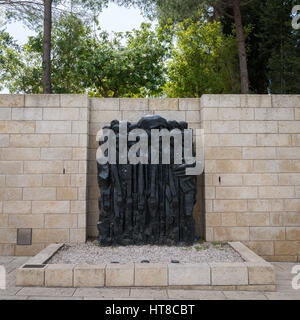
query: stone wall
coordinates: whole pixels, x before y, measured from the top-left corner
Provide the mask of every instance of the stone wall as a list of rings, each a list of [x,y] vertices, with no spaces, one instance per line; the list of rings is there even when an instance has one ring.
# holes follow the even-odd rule
[[[49,243],[58,242],[84,242],[86,238],[86,192],[88,125],[88,100],[86,95],[0,95],[0,254],[17,255],[31,255],[37,253]],[[28,228],[32,229],[32,245],[17,245],[18,229]],[[21,240],[21,232],[27,230],[19,230],[19,240]]]
[[[89,99],[84,95],[0,95],[0,254],[32,255],[51,242],[84,242],[87,236],[97,237],[98,203],[99,190],[97,185],[95,156],[98,146],[96,135],[100,128],[114,119],[137,121],[145,114],[158,114],[169,119],[186,120],[192,128],[205,128],[205,175],[199,178],[199,202],[195,210],[197,233],[210,241],[221,241],[240,240],[267,260],[286,261],[300,261],[300,96],[234,95],[205,95],[200,99]],[[32,245],[17,245],[17,229],[32,228]],[[202,198],[202,189],[205,197],[205,217],[201,206],[204,202]]]
[[[300,262],[300,96],[283,96],[253,95],[249,96],[235,95],[204,95],[202,99],[202,106],[201,110],[205,135],[205,191],[206,213],[206,239],[211,241],[240,240],[256,252],[268,260]]]

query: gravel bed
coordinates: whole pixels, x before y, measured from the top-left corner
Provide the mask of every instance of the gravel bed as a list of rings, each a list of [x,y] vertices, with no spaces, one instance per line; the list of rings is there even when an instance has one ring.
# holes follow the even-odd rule
[[[96,241],[92,242],[90,241],[84,244],[72,245],[65,245],[47,262],[51,264],[105,264],[113,262],[126,263],[139,263],[143,260],[147,260],[153,263],[169,263],[173,260],[177,260],[181,263],[223,262],[242,262],[244,261],[240,255],[227,244],[213,243],[196,243],[192,246],[188,247],[150,246],[151,245],[141,246],[111,247],[100,247]]]

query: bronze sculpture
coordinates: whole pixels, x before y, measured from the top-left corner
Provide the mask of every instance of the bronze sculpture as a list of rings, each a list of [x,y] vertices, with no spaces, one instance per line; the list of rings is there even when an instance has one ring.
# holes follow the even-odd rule
[[[165,164],[144,164],[140,163],[136,164],[113,164],[109,163],[103,164],[97,162],[98,174],[98,183],[101,193],[99,200],[99,207],[100,213],[98,225],[99,235],[99,242],[102,246],[119,245],[140,245],[144,244],[171,245],[191,245],[194,241],[194,227],[193,208],[196,202],[196,195],[197,191],[196,176],[185,176],[185,168],[192,165],[185,163],[184,158],[182,164],[174,164],[174,142],[171,142],[171,164]],[[183,136],[183,132],[188,126],[186,122],[168,121],[159,116],[145,116],[137,123],[128,123],[128,132],[137,129],[144,129],[150,142],[151,129],[166,129],[170,131],[174,129],[179,129]],[[117,156],[119,152],[119,121],[115,120],[106,128],[113,130],[116,135]],[[160,160],[163,151],[159,148]],[[133,142],[128,141],[128,149]],[[150,158],[151,153],[149,148],[148,154]],[[100,147],[104,141],[99,141]]]

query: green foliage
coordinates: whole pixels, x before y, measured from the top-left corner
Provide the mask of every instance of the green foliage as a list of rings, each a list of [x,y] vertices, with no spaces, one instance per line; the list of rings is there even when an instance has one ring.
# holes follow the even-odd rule
[[[205,93],[230,93],[239,92],[238,63],[236,44],[235,40],[233,36],[223,36],[221,24],[217,22],[208,22],[203,15],[199,14],[197,23],[191,19],[187,19],[174,25],[170,24],[163,28],[177,39],[173,49],[171,54],[171,58],[168,62],[168,76],[169,80],[165,88],[168,97],[199,97]]]
[[[152,31],[150,24],[142,24],[140,29],[124,34],[119,33],[114,35],[111,40],[107,33],[100,30],[97,35],[78,18],[72,15],[62,15],[59,20],[54,23],[52,37],[52,87],[53,93],[83,93],[88,92],[91,96],[108,97],[136,97],[155,96],[161,94],[165,81],[164,75],[165,71],[165,58],[168,46],[168,36],[159,35],[157,31]],[[10,78],[9,85],[10,92],[42,93],[41,75],[42,59],[42,32],[35,37],[31,37],[19,55],[19,72]]]
[[[300,73],[300,45],[299,41],[300,37],[300,30],[293,30],[291,24],[291,10],[298,2],[294,0],[283,1],[279,0],[269,0],[267,1],[263,1],[260,5],[259,25],[261,26],[261,31],[258,36],[260,43],[260,49],[259,53],[266,61],[266,69],[270,85],[269,86],[270,92],[274,94],[292,94],[299,93]]]

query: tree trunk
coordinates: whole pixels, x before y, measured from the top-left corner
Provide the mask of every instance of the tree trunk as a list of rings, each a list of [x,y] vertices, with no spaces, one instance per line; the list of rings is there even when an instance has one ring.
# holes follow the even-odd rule
[[[247,61],[245,43],[242,21],[240,7],[240,0],[233,0],[233,4],[234,18],[236,30],[239,60],[240,67],[241,87],[241,93],[244,94],[248,94],[249,92],[249,81],[248,74]]]
[[[44,0],[44,26],[43,47],[43,94],[47,94],[51,93],[51,37],[52,15],[52,0]]]

